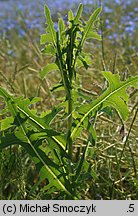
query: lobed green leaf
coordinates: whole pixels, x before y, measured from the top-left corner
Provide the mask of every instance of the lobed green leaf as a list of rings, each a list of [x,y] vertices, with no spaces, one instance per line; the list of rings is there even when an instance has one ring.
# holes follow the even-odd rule
[[[46,75],[50,72],[55,70],[59,70],[58,66],[56,65],[58,64],[52,63],[51,64],[47,64],[41,71],[40,74],[42,79],[44,79]]]
[[[87,38],[89,33],[92,29],[90,28],[92,28],[94,23],[97,19],[99,15],[101,12],[102,8],[101,7],[97,9],[96,9],[93,14],[92,14],[87,22],[85,28],[84,26],[84,30],[81,42],[81,47],[82,47],[84,43]]]
[[[42,34],[40,37],[40,44],[44,44],[53,42],[51,35],[52,34],[46,33],[48,34]]]
[[[52,42],[55,47],[57,46],[56,43],[56,32],[54,28],[54,24],[51,18],[51,16],[50,11],[47,5],[46,4],[44,8],[47,24],[48,25],[47,29],[51,37]]]
[[[74,138],[76,133],[81,125],[85,119],[91,112],[95,115],[96,111],[103,108],[107,106],[111,106],[117,110],[121,116],[123,120],[126,120],[128,116],[128,109],[127,104],[128,100],[128,96],[126,92],[126,89],[130,86],[131,86],[135,87],[138,82],[138,76],[128,78],[126,81],[120,81],[119,76],[118,74],[113,74],[110,72],[103,72],[104,77],[108,80],[109,84],[109,86],[105,92],[95,100],[92,103],[80,106],[77,110],[79,113],[83,114],[83,117],[82,117],[77,125],[72,132],[71,136],[73,140]]]
[[[78,24],[79,22],[79,18],[80,20],[83,9],[83,5],[81,3],[78,8],[77,13],[74,20],[74,24]]]

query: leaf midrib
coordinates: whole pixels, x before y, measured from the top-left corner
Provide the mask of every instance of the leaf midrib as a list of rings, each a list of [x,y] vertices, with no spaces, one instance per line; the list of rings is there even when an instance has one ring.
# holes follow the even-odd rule
[[[32,144],[29,139],[26,135],[26,133],[23,125],[21,124],[19,118],[18,120],[19,122],[24,135],[25,135],[26,139],[27,137],[28,143],[31,147],[35,153],[36,155],[42,163],[47,170],[52,176],[55,180],[56,178],[56,180],[60,186],[66,193],[72,197],[72,195],[66,188],[62,183],[57,177],[52,170],[48,167],[43,159],[36,150]],[[8,102],[8,97],[11,101],[15,102],[14,101],[11,96],[7,93],[5,93],[2,89],[1,87],[0,90],[3,94],[7,100]],[[13,104],[11,104],[13,107],[13,109],[16,115],[16,112],[14,108]],[[21,110],[19,106],[16,107]],[[17,117],[18,119],[18,116]]]
[[[133,80],[137,77],[134,77],[134,79],[129,81],[125,83],[123,84],[125,85],[122,85],[118,88],[112,92],[111,92],[96,104],[88,111],[86,113],[82,118],[75,128],[74,129],[71,134],[71,138],[73,139],[75,134],[76,133],[78,129],[81,125],[84,120],[89,114],[91,112],[95,109],[102,103],[114,94],[122,89],[126,87],[130,84],[134,82],[136,80]],[[110,90],[108,88],[105,93]]]

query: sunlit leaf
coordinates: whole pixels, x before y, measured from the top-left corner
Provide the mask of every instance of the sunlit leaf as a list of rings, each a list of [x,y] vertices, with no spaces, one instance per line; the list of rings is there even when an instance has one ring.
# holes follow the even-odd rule
[[[109,84],[109,86],[105,92],[95,100],[92,103],[80,106],[77,110],[79,112],[82,114],[83,114],[83,116],[80,121],[74,129],[71,136],[72,136],[73,139],[77,131],[85,119],[92,111],[93,115],[94,115],[96,111],[103,108],[107,106],[110,106],[114,108],[118,111],[121,116],[123,120],[126,120],[128,116],[128,109],[127,104],[128,100],[128,96],[126,92],[126,89],[130,86],[134,86],[135,88],[137,81],[138,83],[138,76],[128,78],[126,81],[120,81],[119,76],[118,74],[113,74],[110,72],[103,72],[104,77],[108,80]]]
[[[73,10],[69,10],[68,15],[68,21],[70,21],[70,22],[74,20],[74,15],[72,11]]]
[[[5,130],[11,127],[12,125],[13,127],[12,123],[13,124],[14,119],[11,115],[10,117],[6,117],[5,119],[0,120],[1,124],[1,131]]]
[[[21,115],[25,115],[28,119],[40,127],[44,128],[44,123],[43,121],[41,122],[39,117],[34,117],[34,116],[28,108],[24,106],[26,101],[26,103],[28,103],[28,99],[20,102],[10,95],[10,94],[0,87],[0,96],[4,97],[4,98],[10,109],[11,115],[15,118],[16,118],[17,125],[17,129],[15,129],[14,133],[12,132],[5,132],[1,138],[0,136],[0,149],[6,148],[6,147],[17,144],[22,145],[31,156],[32,158],[34,157],[36,162],[36,158],[38,158],[37,162],[37,164],[39,159],[42,167],[44,167],[46,174],[47,172],[47,177],[49,181],[51,186],[53,186],[53,182],[56,188],[64,191],[70,196],[72,196],[69,189],[65,187],[64,179],[61,174],[59,165],[57,164],[47,156],[45,152],[40,148],[39,147],[41,143],[41,139],[34,140],[36,139],[36,135],[31,136],[32,131],[28,130],[28,128],[25,124],[27,120],[26,117],[24,121],[23,122],[23,118],[21,118],[19,113],[21,112]],[[58,146],[63,153],[64,153],[64,151],[62,147],[62,143],[57,139],[52,136],[53,131],[48,131],[47,132],[47,136],[49,132],[50,132],[52,137],[50,139],[54,139],[54,144],[58,143]],[[49,116],[49,118],[48,122],[52,121],[51,120],[51,116]],[[40,141],[39,145],[36,145],[38,141],[39,143]],[[15,103],[18,102],[18,105]],[[40,135],[44,136],[44,134],[42,135],[43,134]]]
[[[89,33],[92,29],[94,23],[97,19],[99,15],[101,12],[102,8],[101,7],[97,9],[96,9],[92,15],[90,17],[86,24],[85,28],[84,29],[83,36],[81,41],[81,45],[82,47],[84,43],[87,38],[87,37]]]
[[[44,44],[48,43],[53,42],[51,35],[47,33],[48,34],[42,34],[40,38],[40,44]]]
[[[86,37],[86,41],[88,39],[92,39],[101,40],[101,36],[96,32],[93,31],[89,31]]]
[[[57,65],[58,64],[52,63],[51,64],[47,64],[41,71],[40,74],[42,79],[44,79],[47,74],[52,71],[57,70],[59,69]]]
[[[48,31],[50,35],[54,46],[56,47],[56,32],[54,28],[54,24],[51,18],[51,16],[49,8],[48,9],[47,5],[45,5],[44,9],[46,17],[47,25],[48,25],[47,30]]]
[[[54,56],[56,55],[56,51],[55,47],[51,44],[47,44],[43,50],[42,48],[42,53],[47,55]]]
[[[80,18],[81,18],[81,16],[83,9],[83,5],[81,3],[78,8],[77,13],[74,20],[74,24],[77,24],[78,23]]]
[[[62,18],[59,18],[58,22],[58,26],[60,39],[60,42],[62,45],[65,39],[65,36],[63,36],[63,32],[65,31],[65,24]]]

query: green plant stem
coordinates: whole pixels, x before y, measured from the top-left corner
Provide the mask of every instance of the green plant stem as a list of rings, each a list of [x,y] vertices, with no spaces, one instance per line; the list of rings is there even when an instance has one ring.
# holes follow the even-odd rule
[[[65,69],[65,67],[63,63],[62,56],[62,54],[60,48],[58,33],[57,34],[57,48],[58,54],[57,58],[59,67],[61,74],[63,82],[64,88],[66,93],[66,97],[68,102],[68,114],[67,131],[67,138],[66,149],[68,149],[68,154],[71,161],[72,158],[72,142],[71,135],[72,119],[72,102],[71,85],[71,81],[68,77],[68,75],[69,75]],[[73,63],[71,61],[69,65],[71,64]],[[69,66],[68,70],[71,67]]]
[[[71,161],[72,159],[72,140],[71,135],[72,121],[72,98],[71,89],[68,93],[68,121],[67,125],[68,123],[67,128],[67,144],[68,154]]]

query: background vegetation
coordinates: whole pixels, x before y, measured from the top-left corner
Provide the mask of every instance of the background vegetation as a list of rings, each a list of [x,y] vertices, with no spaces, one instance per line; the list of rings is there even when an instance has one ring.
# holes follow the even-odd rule
[[[7,89],[16,96],[33,97],[37,96],[42,98],[41,102],[35,104],[33,108],[37,109],[38,114],[43,110],[48,110],[60,102],[56,99],[63,96],[63,91],[59,92],[51,93],[50,89],[54,86],[60,78],[58,74],[54,71],[47,76],[43,81],[40,77],[40,71],[51,59],[41,53],[40,39],[40,35],[45,32],[45,21],[43,13],[43,5],[41,0],[39,4],[41,6],[36,8],[34,12],[32,9],[32,3],[23,4],[22,2],[13,9],[13,5],[12,1],[0,1],[0,4],[7,5],[0,16],[1,25],[0,30],[0,85]],[[82,185],[82,189],[80,195],[82,199],[138,199],[138,155],[137,144],[138,140],[137,135],[137,129],[138,121],[136,117],[137,113],[137,91],[132,88],[128,91],[130,99],[129,102],[129,118],[124,124],[115,111],[109,110],[110,114],[101,113],[96,123],[97,141],[93,149],[94,153],[92,157],[87,159],[91,162],[93,173]],[[81,84],[82,88],[87,90],[86,95],[92,94],[94,99],[102,92],[104,81],[100,71],[107,70],[119,74],[122,80],[137,74],[137,32],[136,25],[137,19],[136,14],[138,10],[136,0],[126,1],[119,1],[108,1],[102,2],[103,8],[100,27],[100,33],[102,36],[102,41],[93,41],[84,47],[91,55],[91,66],[87,71],[83,68],[79,69],[79,73],[81,77]],[[41,189],[47,184],[44,180],[32,193],[31,189],[37,181],[38,177],[38,172],[29,156],[24,149],[19,146],[14,146],[1,151],[0,154],[0,199],[54,199],[58,198],[58,194],[51,193],[49,195]],[[87,1],[83,15],[86,21],[93,11],[101,2],[95,1]],[[62,8],[60,4],[56,6],[66,22],[67,11],[72,7],[76,12],[76,5],[68,3],[68,7]],[[5,106],[2,100],[0,102],[0,121],[5,117],[2,110]],[[62,121],[54,122],[54,127],[65,129]],[[54,21],[57,22],[58,15],[55,7],[52,11]],[[123,150],[123,156],[119,165],[118,162]],[[9,4],[9,9],[6,8]],[[86,135],[84,132],[84,139]]]

